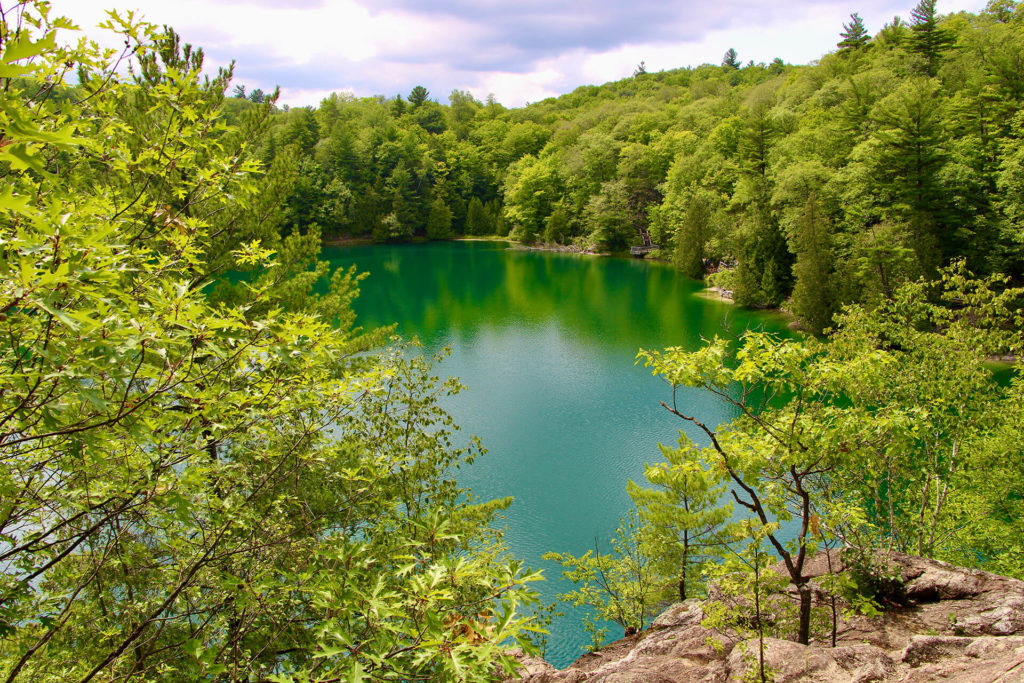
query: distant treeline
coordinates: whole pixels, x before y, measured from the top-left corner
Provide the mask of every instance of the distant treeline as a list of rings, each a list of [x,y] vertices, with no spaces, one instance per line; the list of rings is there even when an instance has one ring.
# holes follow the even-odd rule
[[[934,1],[921,0],[907,21],[896,18],[872,34],[855,13],[837,32],[837,50],[809,66],[741,63],[742,46],[727,51],[721,64],[649,73],[642,66],[629,78],[513,109],[454,90],[444,106],[419,86],[407,96],[360,98],[334,94],[316,108],[279,109],[260,153],[287,207],[285,223],[304,233],[319,230],[324,237],[370,235],[381,241],[473,235],[509,235],[522,241],[570,244],[616,252],[639,242],[643,230],[690,276],[711,278],[749,306],[777,306],[787,302],[812,330],[826,327],[840,304],[891,296],[897,284],[961,257],[975,273],[1004,272],[1019,280],[1024,273],[1024,10],[1011,0],[994,0],[981,14],[936,15]],[[255,105],[241,90],[227,104],[228,116]]]

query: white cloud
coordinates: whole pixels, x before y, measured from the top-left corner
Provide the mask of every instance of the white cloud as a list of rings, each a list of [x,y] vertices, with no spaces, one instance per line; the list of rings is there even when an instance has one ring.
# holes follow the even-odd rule
[[[781,6],[743,0],[720,0],[713,4],[681,2],[677,5],[638,0],[635,24],[621,27],[632,39],[627,42],[609,23],[631,14],[616,0],[558,5],[528,1],[471,3],[455,0],[408,1],[404,0],[139,0],[55,0],[55,12],[69,15],[85,28],[101,22],[108,6],[139,10],[152,23],[173,25],[187,41],[205,48],[208,67],[223,66],[237,59],[236,82],[268,90],[280,83],[285,104],[315,104],[328,92],[348,89],[358,95],[407,93],[413,85],[424,84],[442,102],[451,88],[467,89],[480,98],[492,92],[506,105],[516,105],[563,93],[585,83],[600,83],[628,76],[642,59],[651,71],[718,61],[728,47],[736,48],[741,60],[768,61],[777,56],[790,63],[804,63],[834,49],[840,29],[852,10],[838,0],[806,1]],[[872,33],[897,14],[908,18],[910,0],[862,0],[860,12]],[[939,11],[980,10],[985,0],[939,0]],[[663,24],[667,15],[675,22],[668,31]],[[543,25],[543,35],[529,30]]]

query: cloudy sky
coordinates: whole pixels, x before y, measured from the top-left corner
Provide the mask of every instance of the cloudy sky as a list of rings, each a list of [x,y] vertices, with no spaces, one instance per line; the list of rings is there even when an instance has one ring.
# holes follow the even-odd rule
[[[805,63],[835,48],[839,32],[852,10],[860,13],[872,34],[898,14],[906,19],[915,0],[791,0],[782,3],[747,0],[370,0],[53,0],[54,10],[75,20],[88,31],[103,19],[106,8],[139,10],[151,22],[174,26],[186,41],[204,47],[209,65],[221,65],[236,60],[236,82],[270,91],[276,84],[282,87],[281,103],[295,105],[316,104],[331,91],[351,91],[358,96],[406,94],[421,83],[441,102],[453,88],[471,91],[480,100],[492,92],[503,105],[516,106],[567,92],[582,84],[598,84],[628,76],[642,59],[650,71],[721,61],[722,53],[733,46],[742,61],[768,62],[777,56],[790,63]],[[938,0],[937,7],[941,13],[982,9],[985,0]]]

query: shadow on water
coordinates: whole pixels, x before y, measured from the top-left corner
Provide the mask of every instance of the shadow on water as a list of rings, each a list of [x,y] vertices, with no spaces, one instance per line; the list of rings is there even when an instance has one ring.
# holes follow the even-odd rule
[[[545,571],[548,580],[538,587],[546,602],[571,586],[559,580],[560,567],[540,559],[546,551],[585,552],[599,538],[603,543],[631,504],[624,488],[628,479],[641,480],[645,463],[658,459],[657,443],[674,444],[683,425],[658,405],[669,396],[666,386],[633,361],[639,348],[698,347],[701,339],[754,327],[785,333],[782,317],[739,310],[727,303],[697,295],[703,287],[665,265],[640,261],[507,249],[505,244],[470,242],[324,249],[324,256],[340,266],[354,265],[369,273],[355,306],[360,326],[373,327],[397,322],[400,335],[420,338],[428,354],[448,345],[453,353],[437,372],[458,377],[469,389],[445,404],[465,433],[480,436],[489,453],[459,473],[459,481],[481,499],[514,496],[516,502],[505,512],[506,539],[513,553]],[[547,659],[560,668],[575,659],[589,641],[580,624],[580,614],[566,608],[567,615],[553,623]],[[729,407],[701,392],[689,391],[681,396],[686,409],[714,425],[734,417]],[[613,625],[609,637],[618,638],[622,631]]]

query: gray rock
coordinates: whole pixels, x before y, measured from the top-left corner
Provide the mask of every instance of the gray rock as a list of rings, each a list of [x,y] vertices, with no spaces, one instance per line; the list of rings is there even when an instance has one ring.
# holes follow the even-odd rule
[[[955,680],[959,683],[1024,683],[1024,582],[941,562],[893,553],[886,558],[903,578],[911,605],[892,608],[876,618],[856,617],[839,623],[837,648],[815,641],[808,646],[770,638],[765,640],[765,663],[775,674],[775,683],[926,683]],[[700,626],[703,613],[700,601],[691,599],[668,607],[646,631],[615,642],[595,653],[587,653],[565,670],[555,670],[545,663],[524,660],[520,681],[532,683],[727,683],[742,678],[757,661],[757,640],[731,642]],[[808,562],[808,574],[816,578],[842,568],[838,556],[821,554]]]

